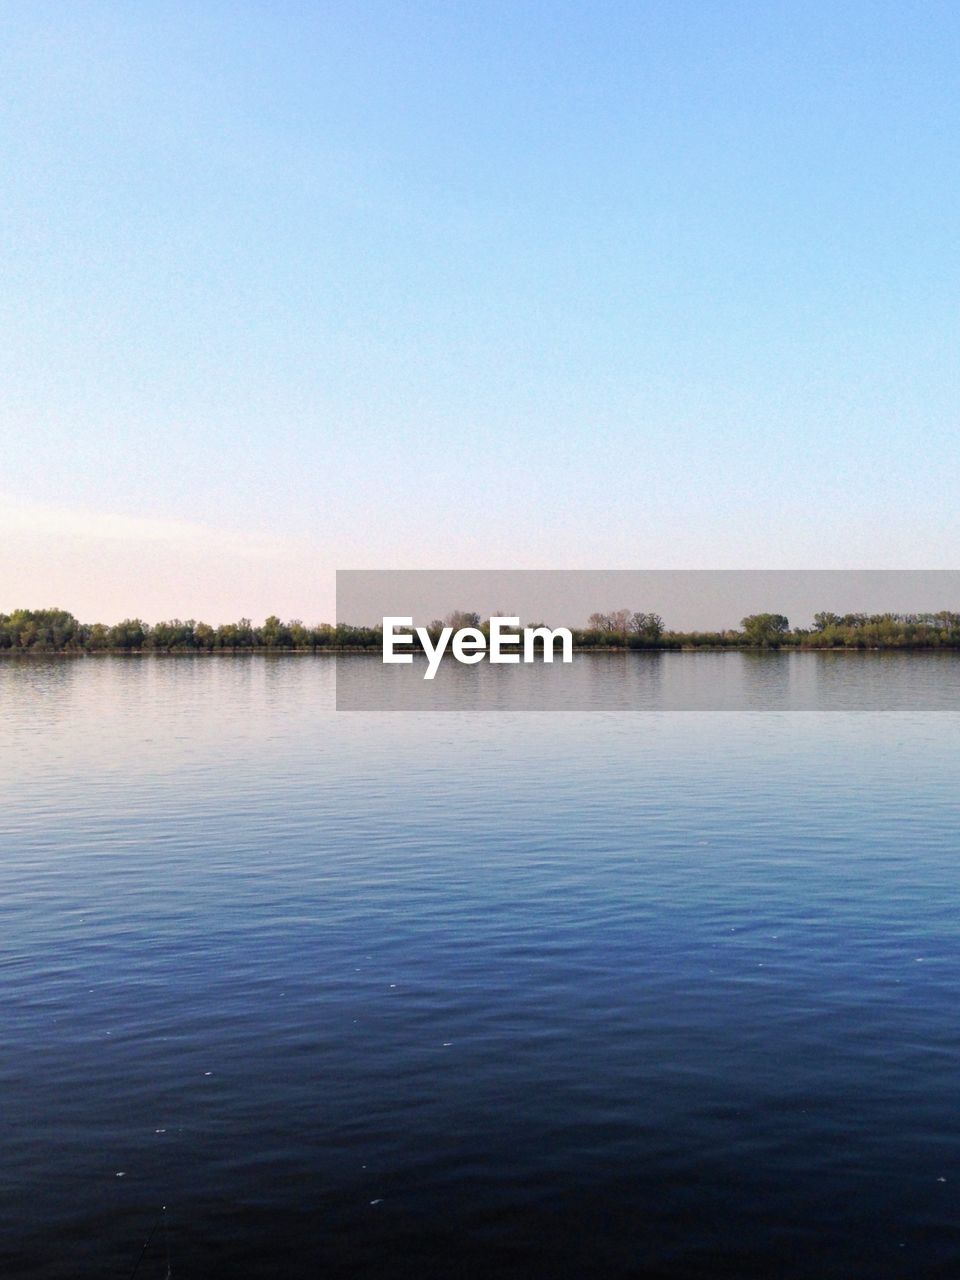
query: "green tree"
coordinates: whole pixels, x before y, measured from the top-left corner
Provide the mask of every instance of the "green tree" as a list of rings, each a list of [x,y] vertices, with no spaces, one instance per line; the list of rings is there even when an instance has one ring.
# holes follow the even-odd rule
[[[287,648],[291,646],[291,638],[290,627],[285,624],[274,614],[266,619],[261,632],[262,644],[269,648]]]
[[[122,622],[111,627],[108,634],[110,647],[123,651],[138,650],[142,648],[149,629],[140,619],[127,619]]]
[[[789,621],[783,614],[763,613],[742,618],[741,626],[748,643],[764,647],[778,647],[789,630]]]

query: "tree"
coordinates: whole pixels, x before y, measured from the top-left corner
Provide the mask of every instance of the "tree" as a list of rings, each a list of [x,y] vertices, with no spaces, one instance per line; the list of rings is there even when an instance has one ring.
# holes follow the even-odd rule
[[[658,613],[634,612],[630,620],[630,627],[634,634],[647,641],[656,642],[662,637],[663,629],[663,619]]]
[[[266,619],[261,632],[261,643],[268,648],[288,648],[291,642],[290,628],[275,615],[271,615]]]
[[[86,640],[86,648],[91,651],[98,651],[108,648],[110,643],[109,632],[109,628],[101,623],[97,623],[90,626]]]
[[[444,625],[449,626],[455,631],[465,628],[479,629],[481,625],[480,615],[475,612],[456,610],[447,615]]]
[[[141,649],[149,629],[140,619],[126,619],[111,627],[108,634],[110,647],[125,651]]]
[[[610,630],[619,635],[625,640],[631,620],[631,612],[627,609],[620,609],[613,612],[610,616]]]
[[[789,621],[784,615],[769,613],[746,616],[742,619],[741,626],[748,643],[763,647],[777,647],[789,629]]]
[[[199,649],[206,651],[211,651],[214,646],[216,633],[213,627],[208,624],[201,621],[194,624],[194,637],[196,645]]]

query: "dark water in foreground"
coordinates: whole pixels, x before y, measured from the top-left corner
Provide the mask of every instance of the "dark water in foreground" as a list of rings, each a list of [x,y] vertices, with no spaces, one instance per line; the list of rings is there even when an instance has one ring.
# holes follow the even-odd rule
[[[0,1274],[7,1278],[128,1277],[164,1203],[173,1277],[718,1277],[954,1277],[960,1274],[960,878],[958,872],[960,716],[951,712],[335,715],[329,659],[7,662],[0,668]],[[160,1231],[136,1274],[150,1280],[166,1271]]]

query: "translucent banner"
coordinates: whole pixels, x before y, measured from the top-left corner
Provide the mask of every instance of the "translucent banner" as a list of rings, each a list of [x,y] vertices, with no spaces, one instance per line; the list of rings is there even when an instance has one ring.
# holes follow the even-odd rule
[[[339,571],[337,575],[337,706],[339,710],[705,711],[960,710],[960,571],[507,571]]]

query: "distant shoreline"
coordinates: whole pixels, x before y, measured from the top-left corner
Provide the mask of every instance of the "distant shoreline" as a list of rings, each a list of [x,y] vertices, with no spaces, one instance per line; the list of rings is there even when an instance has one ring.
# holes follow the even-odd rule
[[[0,613],[0,656],[49,655],[63,656],[270,653],[383,654],[383,633],[380,627],[339,623],[308,625],[299,620],[283,621],[274,614],[258,625],[247,618],[214,626],[201,621],[176,619],[149,624],[135,617],[115,624],[82,623],[66,610],[51,608]],[[946,610],[921,614],[815,614],[812,627],[791,627],[787,617],[777,613],[754,614],[742,619],[739,630],[683,631],[669,629],[657,613],[624,610],[592,614],[586,627],[571,627],[572,649],[577,653],[730,651],[753,652],[923,652],[960,650],[960,612]],[[489,637],[491,623],[476,613],[459,612],[429,624],[413,637],[414,648],[436,643],[442,631],[456,629],[475,634],[477,641]],[[507,619],[511,627],[516,630],[517,619]]]
[[[245,646],[236,648],[198,649],[183,648],[165,649],[49,649],[37,647],[25,649],[0,649],[0,660],[57,658],[62,659],[87,659],[116,658],[145,660],[175,658],[298,657],[335,657],[339,656],[381,658],[380,649],[364,646],[283,648],[266,646]],[[828,654],[862,655],[867,654],[917,654],[960,653],[960,644],[938,644],[837,646],[785,644],[776,647],[744,644],[712,645],[711,644],[648,645],[640,647],[590,645],[573,647],[573,653],[582,656],[597,655],[688,654],[731,654],[744,653],[753,655]]]

